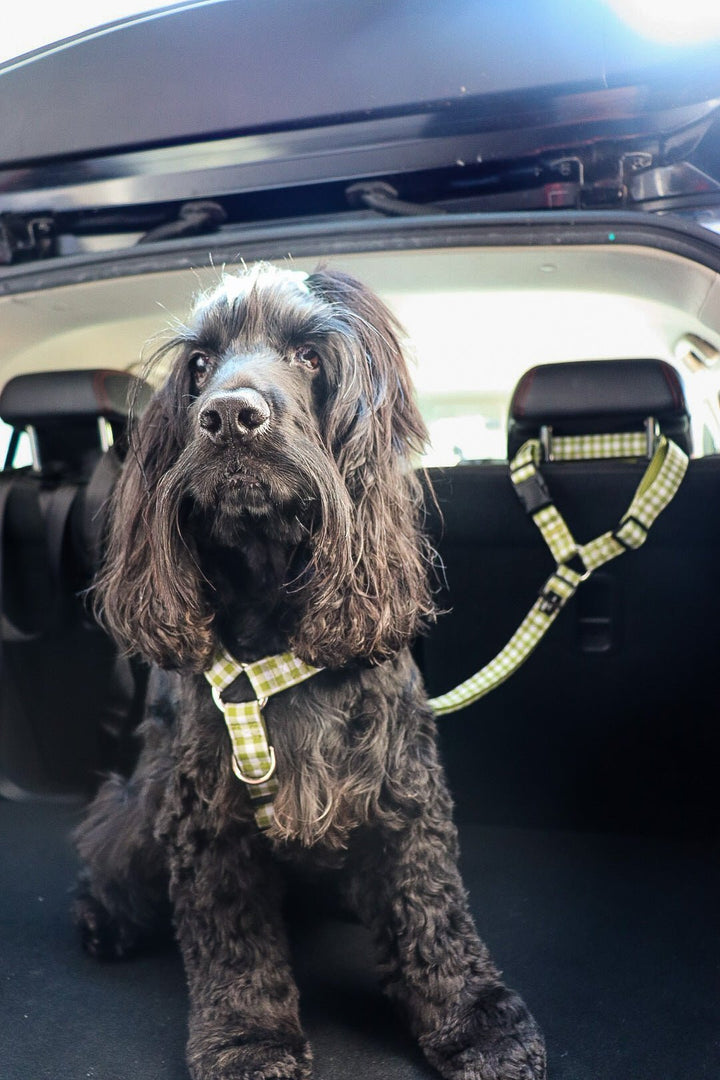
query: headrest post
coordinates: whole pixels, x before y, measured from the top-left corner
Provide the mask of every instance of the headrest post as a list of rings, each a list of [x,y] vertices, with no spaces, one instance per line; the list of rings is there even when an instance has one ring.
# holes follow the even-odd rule
[[[40,473],[42,468],[38,437],[34,425],[28,423],[25,428],[29,443],[31,458],[31,467],[33,472]]]
[[[548,462],[553,462],[552,441],[553,430],[551,425],[541,425],[539,431],[539,438],[542,451],[543,459]]]
[[[647,443],[647,458],[651,459],[655,451],[656,444],[660,434],[659,425],[657,421],[654,417],[650,416],[645,419],[645,427]]]
[[[97,424],[101,449],[104,453],[108,452],[114,443],[114,435],[111,423],[103,416],[97,417]]]

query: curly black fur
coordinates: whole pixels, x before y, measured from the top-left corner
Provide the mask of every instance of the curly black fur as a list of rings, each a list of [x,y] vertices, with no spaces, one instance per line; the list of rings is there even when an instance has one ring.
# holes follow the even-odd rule
[[[169,900],[188,978],[191,1002],[188,1062],[194,1080],[264,1080],[309,1077],[311,1054],[301,1029],[281,910],[283,867],[292,861],[334,868],[354,909],[375,933],[385,988],[403,1010],[429,1060],[444,1077],[468,1080],[537,1080],[544,1076],[543,1040],[521,999],[505,988],[472,923],[459,873],[451,803],[437,754],[434,721],[407,644],[434,612],[427,582],[428,549],[419,528],[420,492],[411,464],[427,435],[413,398],[397,323],[378,299],[352,278],[325,271],[307,277],[263,266],[223,282],[197,303],[190,323],[172,343],[176,356],[170,375],[142,419],[115,496],[106,565],[96,584],[97,610],[118,640],[164,669],[154,675],[142,754],[133,778],[105,782],[76,837],[84,868],[75,911],[87,949],[98,956],[126,955],[156,931]],[[279,786],[272,829],[259,833],[245,787],[231,772],[227,734],[202,672],[221,643],[242,661],[290,649],[325,669],[309,681],[271,698],[264,712],[276,753]],[[228,695],[242,701],[250,692],[242,676]]]

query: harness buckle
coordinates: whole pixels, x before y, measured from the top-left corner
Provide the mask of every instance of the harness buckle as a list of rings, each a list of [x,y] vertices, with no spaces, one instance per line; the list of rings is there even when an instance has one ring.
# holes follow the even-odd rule
[[[552,575],[546,582],[539,596],[539,608],[542,613],[549,616],[554,616],[574,594],[580,581],[571,579],[562,573],[563,569],[571,569],[573,573],[578,575],[581,581],[589,577],[591,572],[585,565],[580,552],[576,551],[569,559],[558,565]],[[581,561],[584,568],[582,572],[574,569],[570,564],[575,557]],[[562,585],[567,586],[567,591],[563,590]]]
[[[648,532],[648,527],[635,516],[631,514],[627,514],[618,527],[612,534],[614,539],[627,551],[635,550],[643,544],[647,538]],[[640,537],[637,544],[633,544],[629,542],[620,535],[627,525],[633,525],[640,531]]]
[[[534,471],[527,479],[520,481],[514,481],[515,490],[526,513],[531,516],[553,502],[544,479],[538,471]]]
[[[540,611],[546,615],[552,615],[556,614],[565,602],[566,598],[547,586],[539,596],[540,606]]]

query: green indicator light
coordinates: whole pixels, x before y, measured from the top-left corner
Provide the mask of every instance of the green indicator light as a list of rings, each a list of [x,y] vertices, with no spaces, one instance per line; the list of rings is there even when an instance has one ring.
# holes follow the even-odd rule
[[[613,242],[616,238],[616,233],[612,232],[608,234],[608,240]]]

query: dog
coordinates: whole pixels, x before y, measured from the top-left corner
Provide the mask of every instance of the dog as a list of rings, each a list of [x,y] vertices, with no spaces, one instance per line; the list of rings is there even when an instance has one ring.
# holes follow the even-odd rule
[[[103,783],[75,837],[83,866],[74,911],[87,951],[99,957],[124,957],[142,946],[170,915],[185,965],[190,999],[188,1066],[193,1080],[297,1080],[311,1076],[311,1052],[301,1027],[281,908],[286,867],[313,866],[337,878],[345,901],[374,934],[384,991],[398,1004],[428,1060],[442,1076],[456,1080],[539,1080],[546,1075],[543,1036],[521,999],[505,986],[473,924],[457,865],[458,847],[451,800],[438,756],[434,718],[408,644],[435,615],[428,570],[432,554],[421,528],[422,489],[413,467],[427,439],[404,356],[402,329],[380,299],[352,277],[327,268],[308,275],[263,264],[235,275],[227,274],[196,302],[192,316],[163,351],[173,366],[137,426],[113,500],[104,566],[95,584],[96,607],[103,623],[122,646],[154,664],[139,762],[130,780],[112,776]],[[266,738],[260,776],[238,760],[225,711],[247,707]],[[301,679],[260,702],[247,665],[276,655],[300,666]],[[207,685],[219,655],[241,665],[219,685]]]

